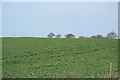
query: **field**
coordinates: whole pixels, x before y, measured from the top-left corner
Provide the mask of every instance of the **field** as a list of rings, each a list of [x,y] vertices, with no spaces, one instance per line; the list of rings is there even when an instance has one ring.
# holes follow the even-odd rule
[[[49,38],[3,38],[2,41],[2,51],[3,49],[2,58],[2,73],[3,78],[108,78],[109,76],[108,74],[110,70],[110,63],[112,63],[112,77],[118,77],[118,40],[112,39],[71,39],[59,38],[61,39]]]

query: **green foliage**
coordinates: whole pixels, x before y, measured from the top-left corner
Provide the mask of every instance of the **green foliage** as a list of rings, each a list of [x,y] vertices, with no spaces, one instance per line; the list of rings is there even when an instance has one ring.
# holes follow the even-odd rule
[[[73,39],[59,38],[61,39],[47,38],[3,38],[3,54],[2,63],[3,63],[2,67],[3,77],[6,78],[13,78],[11,77],[18,78],[103,78],[108,77],[110,63],[113,63],[113,69],[112,73],[113,77],[117,77],[118,75],[118,48],[117,43],[118,45],[118,40],[110,39]]]

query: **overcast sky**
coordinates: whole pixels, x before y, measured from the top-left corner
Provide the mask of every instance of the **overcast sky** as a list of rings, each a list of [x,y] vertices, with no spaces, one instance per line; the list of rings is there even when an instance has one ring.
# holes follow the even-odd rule
[[[73,33],[77,37],[81,35],[85,36],[89,36],[94,35],[101,34],[105,36],[108,33],[112,31],[118,33],[118,3],[116,2],[63,2],[65,3],[59,2],[4,2],[2,5],[3,16],[2,20],[3,22],[3,36],[38,36],[45,37],[51,32],[55,33],[56,34],[60,34],[64,35],[68,33]]]

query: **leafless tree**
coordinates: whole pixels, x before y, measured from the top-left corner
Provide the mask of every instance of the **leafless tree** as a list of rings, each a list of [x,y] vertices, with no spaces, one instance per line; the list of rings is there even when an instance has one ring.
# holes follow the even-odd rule
[[[52,37],[56,35],[53,33],[49,33],[47,37],[50,38],[54,38]]]
[[[68,34],[64,37],[69,38],[75,38],[75,35],[71,34]]]
[[[111,32],[107,34],[106,38],[115,39],[117,38],[117,34],[115,32]]]
[[[54,37],[56,38],[60,38],[61,36],[62,35],[58,34]]]

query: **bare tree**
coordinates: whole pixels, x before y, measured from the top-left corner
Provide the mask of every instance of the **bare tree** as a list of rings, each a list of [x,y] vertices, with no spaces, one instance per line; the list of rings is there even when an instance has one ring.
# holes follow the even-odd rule
[[[61,36],[62,35],[58,34],[54,37],[56,38],[60,38]]]
[[[69,38],[75,38],[75,35],[71,34],[68,34],[64,37]]]
[[[107,34],[106,38],[115,39],[117,38],[117,34],[115,32],[111,32]]]
[[[47,37],[50,38],[54,38],[52,37],[56,35],[53,33],[49,33]]]
[[[80,36],[77,38],[87,38],[84,36]]]

